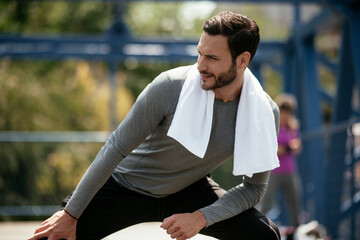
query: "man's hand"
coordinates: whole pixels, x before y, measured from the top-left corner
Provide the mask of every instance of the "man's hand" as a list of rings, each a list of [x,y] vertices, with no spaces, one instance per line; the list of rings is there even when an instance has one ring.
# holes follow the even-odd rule
[[[43,222],[40,227],[36,229],[35,234],[30,238],[27,240],[35,240],[47,237],[50,240],[66,239],[69,240],[76,240],[76,228],[77,220],[74,219],[67,214],[62,210],[57,212],[48,219]]]
[[[175,214],[169,217],[164,219],[160,227],[166,230],[169,235],[174,239],[180,240],[184,240],[189,239],[199,233],[200,230],[205,227],[207,223],[205,218],[201,211],[198,210],[192,213]]]

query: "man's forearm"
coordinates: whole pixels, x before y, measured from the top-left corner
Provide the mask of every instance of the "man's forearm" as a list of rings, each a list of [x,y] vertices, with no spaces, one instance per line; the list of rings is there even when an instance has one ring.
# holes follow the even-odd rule
[[[253,178],[245,178],[244,183],[235,187],[231,189],[226,193],[219,199],[214,203],[208,206],[199,210],[204,214],[207,222],[207,227],[215,223],[232,217],[256,205],[264,194],[266,190],[267,186],[268,177],[271,172],[263,172],[265,173],[254,174]]]

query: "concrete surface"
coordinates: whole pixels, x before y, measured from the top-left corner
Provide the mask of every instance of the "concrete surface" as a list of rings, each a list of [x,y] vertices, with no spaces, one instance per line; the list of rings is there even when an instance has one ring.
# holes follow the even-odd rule
[[[133,226],[120,231],[109,236],[102,240],[145,240],[171,240],[164,230],[160,228],[160,221],[155,223],[144,223]],[[36,228],[40,226],[41,222],[0,222],[0,240],[25,240],[32,235]],[[212,240],[216,239],[207,236],[199,235],[199,234],[194,237],[190,239],[195,240]]]

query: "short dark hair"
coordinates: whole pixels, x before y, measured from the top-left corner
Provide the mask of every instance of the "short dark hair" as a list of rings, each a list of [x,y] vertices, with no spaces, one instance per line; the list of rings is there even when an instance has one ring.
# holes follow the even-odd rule
[[[255,21],[249,17],[240,14],[236,14],[230,11],[225,11],[218,14],[204,22],[203,27],[203,31],[210,35],[222,35],[227,37],[228,46],[230,50],[233,61],[243,52],[247,51],[251,54],[250,61],[251,61],[255,54],[260,41],[260,37],[259,28]]]

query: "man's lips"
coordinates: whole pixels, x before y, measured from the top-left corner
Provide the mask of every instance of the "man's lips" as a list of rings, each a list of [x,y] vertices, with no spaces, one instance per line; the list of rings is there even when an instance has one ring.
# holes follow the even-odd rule
[[[201,79],[206,80],[214,76],[212,75],[214,74],[205,73],[200,73]]]

